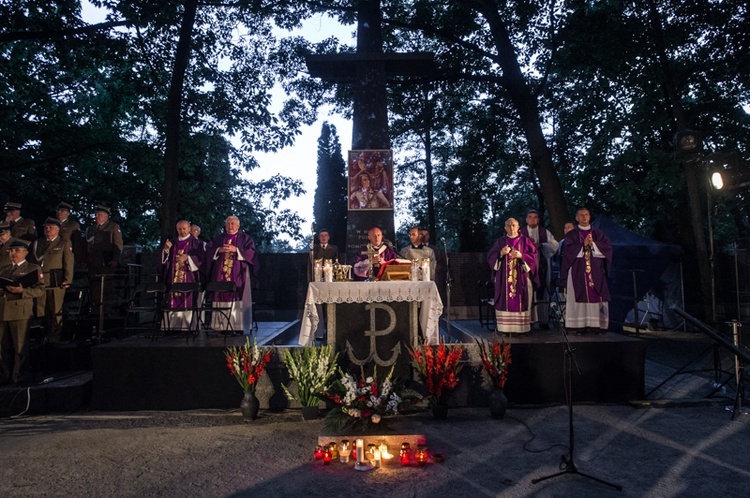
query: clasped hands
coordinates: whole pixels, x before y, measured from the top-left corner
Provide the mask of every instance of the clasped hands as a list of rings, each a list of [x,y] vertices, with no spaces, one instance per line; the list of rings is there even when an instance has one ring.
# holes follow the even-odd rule
[[[521,252],[516,249],[511,248],[510,246],[506,246],[500,252],[501,256],[504,256],[509,254],[513,258],[522,258],[522,256]]]

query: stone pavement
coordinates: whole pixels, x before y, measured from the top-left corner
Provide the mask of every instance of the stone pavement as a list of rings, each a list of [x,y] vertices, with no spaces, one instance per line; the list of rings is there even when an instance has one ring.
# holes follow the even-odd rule
[[[377,496],[440,497],[538,496],[617,497],[747,496],[750,489],[749,416],[741,415],[733,421],[721,402],[700,406],[660,408],[590,405],[574,406],[575,449],[574,460],[578,470],[623,487],[622,492],[580,475],[568,474],[535,484],[531,480],[557,472],[563,455],[568,455],[568,416],[566,406],[510,410],[504,420],[492,420],[484,408],[451,409],[448,421],[434,421],[426,413],[405,417],[408,428],[427,436],[430,451],[446,453],[445,463],[430,463],[424,467],[389,466],[368,472],[356,472],[351,465],[336,463],[326,466],[313,459],[312,452],[321,428],[321,421],[303,422],[299,411],[272,413],[262,411],[259,420],[245,424],[238,412],[213,411],[98,413],[0,420],[0,496],[16,497],[35,496],[190,496],[203,497],[236,496],[291,497]]]
[[[202,410],[179,412],[82,413],[0,419],[0,497],[68,496],[125,497],[162,496],[334,497],[343,496],[448,497],[532,496],[617,497],[750,496],[750,416],[741,412],[733,421],[726,407],[734,399],[730,382],[709,399],[704,397],[713,387],[712,357],[701,353],[707,344],[700,335],[663,334],[648,338],[647,392],[691,360],[689,367],[657,390],[651,398],[626,405],[574,405],[574,463],[579,471],[623,487],[621,491],[577,474],[567,474],[537,483],[531,481],[560,471],[562,456],[569,455],[569,423],[567,406],[511,407],[503,420],[490,419],[487,408],[451,409],[447,421],[434,421],[426,411],[401,418],[402,429],[426,435],[430,451],[447,454],[446,461],[419,467],[390,466],[364,473],[338,463],[323,467],[311,454],[321,431],[322,421],[303,422],[299,409],[278,412],[261,411],[259,420],[244,424],[239,411]],[[722,354],[722,366],[726,371],[732,359]]]

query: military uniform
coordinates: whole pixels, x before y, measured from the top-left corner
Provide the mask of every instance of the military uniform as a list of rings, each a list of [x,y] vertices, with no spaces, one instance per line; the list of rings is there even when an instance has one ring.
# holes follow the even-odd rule
[[[60,221],[60,236],[69,240],[71,243],[76,264],[81,264],[85,262],[85,246],[83,243],[82,235],[79,222],[74,219],[70,216],[70,212],[73,210],[73,206],[64,202],[60,202],[56,208],[58,212],[58,221]],[[64,210],[68,211],[68,216],[64,221],[60,220],[59,211]]]
[[[0,268],[4,267],[11,264],[9,252],[10,246],[13,240],[12,236],[10,236],[9,225],[8,223],[2,222],[0,225]],[[1,239],[3,234],[7,234],[9,238],[3,243]]]
[[[58,342],[62,331],[62,310],[65,293],[63,286],[67,287],[72,283],[74,268],[74,258],[70,241],[60,236],[51,241],[40,238],[33,245],[28,259],[41,267],[44,277],[44,283],[46,290],[44,310],[47,338],[52,342]]]
[[[103,290],[101,285],[102,281],[102,275],[111,275],[115,273],[115,269],[119,262],[123,247],[122,233],[118,224],[108,220],[106,222],[89,227],[86,232],[87,250],[87,265],[91,282],[91,301],[96,307],[102,302],[113,301],[113,289],[111,280],[105,279],[105,284]],[[96,210],[109,213],[109,208],[100,207]]]
[[[4,381],[22,382],[27,373],[28,344],[27,339],[30,319],[34,316],[35,298],[41,298],[44,294],[44,283],[42,274],[34,285],[24,286],[22,294],[9,293],[6,286],[0,292],[0,316],[2,323],[0,330],[0,365]],[[37,265],[23,261],[18,266],[10,265],[0,268],[0,277],[12,280],[18,280],[34,273],[41,274],[41,268]],[[11,362],[14,348],[15,350],[15,361]]]

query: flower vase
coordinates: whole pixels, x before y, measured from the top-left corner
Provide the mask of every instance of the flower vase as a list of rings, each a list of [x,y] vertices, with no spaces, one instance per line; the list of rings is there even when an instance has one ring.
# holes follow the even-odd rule
[[[318,417],[319,408],[317,404],[313,406],[302,406],[302,415],[304,420],[308,421],[317,419]]]
[[[245,421],[252,421],[256,419],[258,415],[260,404],[258,399],[252,391],[246,391],[240,405],[240,409],[242,413],[243,417]]]
[[[448,412],[448,406],[445,404],[436,404],[432,406],[433,420],[446,420]]]
[[[490,413],[493,418],[499,419],[503,419],[506,413],[508,402],[508,400],[502,388],[494,387],[489,396],[489,403]]]

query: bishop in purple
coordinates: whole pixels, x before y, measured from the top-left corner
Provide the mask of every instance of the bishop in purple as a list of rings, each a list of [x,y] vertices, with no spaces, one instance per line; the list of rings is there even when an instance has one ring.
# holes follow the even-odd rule
[[[518,334],[529,332],[531,325],[531,304],[533,291],[532,280],[535,276],[537,252],[533,241],[519,232],[519,222],[513,218],[509,218],[505,224],[506,235],[498,239],[488,253],[487,260],[491,268],[494,285],[494,305],[496,312],[497,332]]]
[[[607,281],[607,276],[610,270],[613,253],[611,242],[604,232],[590,226],[590,212],[585,208],[579,208],[576,213],[577,227],[566,234],[563,246],[561,270],[561,281],[566,282],[566,298],[565,321],[566,327],[579,333],[584,333],[590,329],[595,329],[597,333],[605,333],[609,325],[609,316],[608,303],[610,296]]]
[[[216,293],[212,298],[215,306],[224,306],[228,303],[234,301],[230,323],[223,323],[222,316],[218,313],[212,313],[212,327],[217,330],[243,331],[244,335],[250,335],[252,330],[252,305],[251,278],[258,275],[259,261],[254,242],[250,236],[240,230],[240,220],[235,216],[229,216],[225,222],[225,233],[213,238],[206,248],[207,258],[213,261],[212,267],[209,275],[209,282],[234,282],[237,288],[234,293]]]
[[[191,283],[199,281],[199,271],[204,259],[204,252],[202,243],[190,235],[190,224],[185,220],[181,220],[176,223],[177,237],[166,241],[161,252],[161,262],[164,281],[168,288],[177,283]],[[191,309],[197,296],[191,293],[169,292],[168,297],[169,308],[177,311],[170,311],[170,316],[168,322],[172,329],[185,329],[189,328],[193,318]]]

